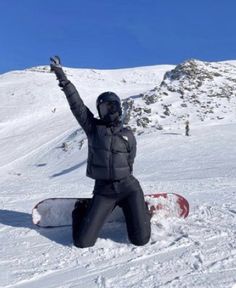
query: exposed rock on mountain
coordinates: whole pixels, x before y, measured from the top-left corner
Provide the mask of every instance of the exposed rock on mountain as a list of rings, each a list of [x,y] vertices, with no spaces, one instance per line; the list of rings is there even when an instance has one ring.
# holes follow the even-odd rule
[[[173,69],[165,73],[162,82],[158,85],[140,96],[139,100],[131,98],[125,101],[127,108],[127,116],[126,121],[132,126],[134,130],[142,128],[155,128],[159,129],[163,126],[173,126],[174,123],[182,123],[187,119],[194,122],[213,120],[222,120],[226,118],[231,118],[236,116],[236,66],[228,62],[220,62],[216,63],[204,62],[192,59],[178,65]]]

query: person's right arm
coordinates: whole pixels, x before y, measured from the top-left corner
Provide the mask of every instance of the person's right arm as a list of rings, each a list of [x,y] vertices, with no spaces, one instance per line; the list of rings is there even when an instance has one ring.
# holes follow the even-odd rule
[[[94,115],[84,103],[75,87],[67,78],[62,68],[59,56],[55,56],[50,58],[51,62],[50,67],[51,65],[51,72],[52,70],[55,74],[59,83],[59,85],[62,89],[66,96],[72,112],[75,117],[87,135],[91,132],[94,121]]]

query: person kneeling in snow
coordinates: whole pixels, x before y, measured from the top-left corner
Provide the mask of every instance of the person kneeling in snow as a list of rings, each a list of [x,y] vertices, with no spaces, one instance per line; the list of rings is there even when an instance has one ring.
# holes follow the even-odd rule
[[[98,96],[96,103],[97,108],[100,119],[95,118],[93,114],[83,102],[78,92],[75,87],[67,78],[62,68],[59,56],[50,57],[51,63],[51,70],[55,73],[61,87],[65,94],[69,103],[71,110],[78,122],[86,133],[88,140],[87,176],[95,180],[92,200],[82,220],[78,218],[79,212],[79,204],[75,206],[72,215],[72,219],[73,241],[75,246],[82,248],[93,246],[97,240],[99,232],[108,216],[117,205],[121,207],[125,217],[128,235],[131,242],[135,245],[144,245],[149,241],[151,232],[150,225],[150,215],[144,200],[144,195],[138,180],[133,175],[133,165],[136,152],[136,140],[131,130],[127,128],[123,127],[121,120],[122,112],[120,99],[114,92],[105,92]]]

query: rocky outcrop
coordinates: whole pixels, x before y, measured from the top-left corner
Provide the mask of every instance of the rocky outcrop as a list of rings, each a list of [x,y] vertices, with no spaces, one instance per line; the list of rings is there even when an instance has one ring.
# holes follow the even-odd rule
[[[190,59],[178,65],[172,70],[166,72],[161,83],[145,93],[141,94],[137,97],[126,99],[123,104],[127,114],[125,123],[130,125],[133,129],[138,131],[149,128],[159,129],[180,122],[182,123],[189,119],[194,119],[195,122],[209,120],[222,120],[235,112],[236,102],[236,66],[230,63],[220,62],[205,62],[193,59]]]

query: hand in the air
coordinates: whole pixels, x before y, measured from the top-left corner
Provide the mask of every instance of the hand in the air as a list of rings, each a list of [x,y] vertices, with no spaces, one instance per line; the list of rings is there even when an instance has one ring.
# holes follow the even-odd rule
[[[56,76],[60,83],[59,84],[60,87],[63,87],[67,82],[68,84],[68,80],[62,68],[61,63],[59,56],[53,56],[55,57],[50,57],[50,62],[51,72],[54,72]]]
[[[51,71],[56,71],[58,67],[59,68],[62,68],[61,64],[61,60],[60,60],[59,56],[53,56],[55,57],[50,57],[50,63]]]

